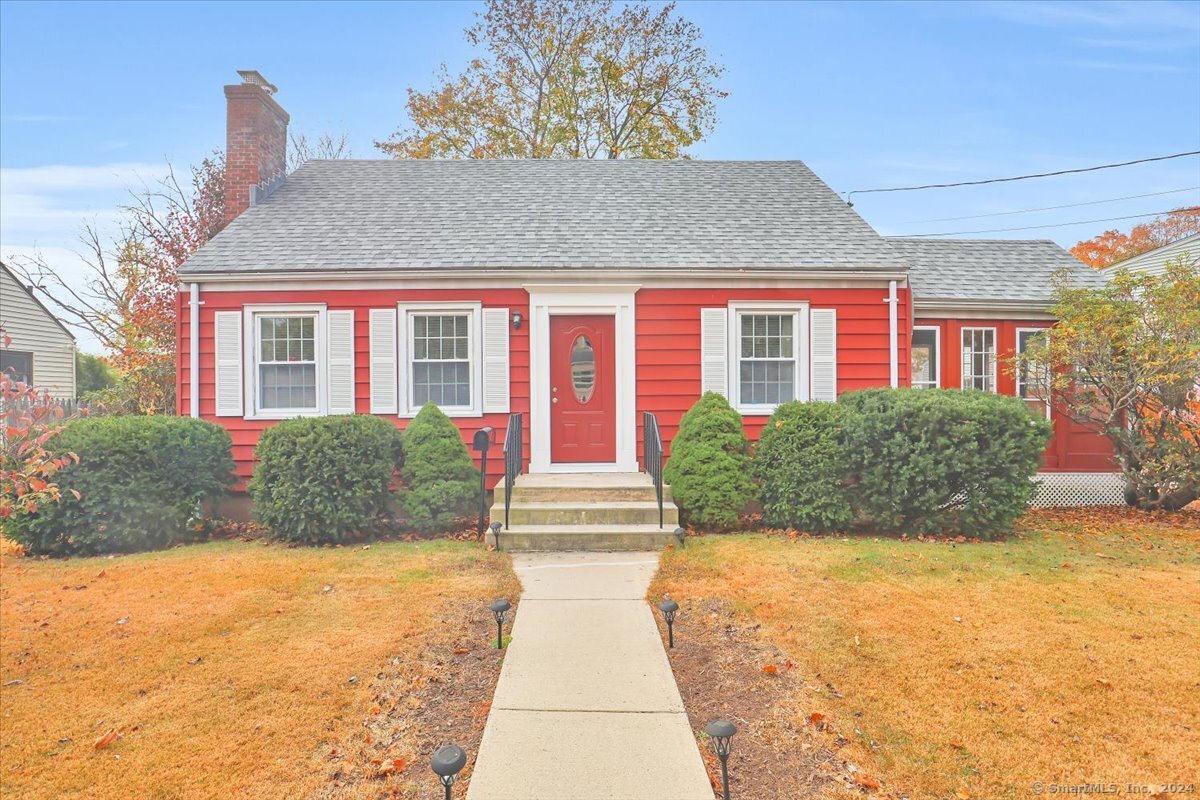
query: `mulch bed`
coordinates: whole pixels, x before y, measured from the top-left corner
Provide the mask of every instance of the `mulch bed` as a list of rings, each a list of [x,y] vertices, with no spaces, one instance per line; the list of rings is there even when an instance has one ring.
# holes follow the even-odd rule
[[[446,632],[445,637],[430,637],[423,648],[424,658],[417,664],[405,664],[396,658],[375,676],[359,678],[370,682],[375,704],[362,724],[361,732],[339,742],[332,736],[319,755],[328,765],[329,783],[321,798],[427,798],[440,791],[428,761],[440,746],[453,743],[463,747],[468,756],[468,764],[455,787],[456,797],[465,792],[480,743],[505,652],[495,649],[496,626],[482,599],[478,604],[458,604],[439,617],[434,631]],[[504,629],[510,630],[513,611]]]
[[[712,720],[725,718],[737,727],[728,762],[731,796],[740,800],[794,800],[821,797],[827,789],[861,791],[878,788],[878,783],[838,755],[846,740],[826,726],[822,716],[802,707],[807,692],[837,692],[832,686],[808,684],[788,656],[761,636],[759,624],[748,623],[730,610],[727,602],[705,598],[682,602],[675,626],[675,649],[667,651],[692,729],[700,732]],[[699,742],[716,796],[720,797],[720,765],[706,740]],[[657,618],[665,644],[667,632],[665,624]]]

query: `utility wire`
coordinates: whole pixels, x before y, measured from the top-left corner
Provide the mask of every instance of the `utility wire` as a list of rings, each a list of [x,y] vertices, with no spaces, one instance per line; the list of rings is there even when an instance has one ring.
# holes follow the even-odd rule
[[[846,202],[851,205],[850,199],[854,194],[871,193],[903,192],[930,189],[981,185],[1016,181],[1109,169],[1144,163],[1161,161],[1196,155],[1200,155],[1200,150],[1140,159],[1123,162],[1099,165],[1090,167],[1069,169],[1009,177],[960,182],[899,187],[877,188],[850,191],[846,195]]]
[[[1200,186],[1189,187],[1158,192],[1142,194],[1092,201],[1020,210],[990,213],[967,216],[918,220],[909,221],[901,224],[921,224],[948,221],[958,221],[1000,216],[1014,215],[1044,211],[1102,204],[1134,199],[1146,198],[1199,190]]]
[[[894,238],[919,238],[1002,232],[1020,231],[1047,228],[1054,228],[1103,222],[1117,221],[1156,216],[1179,211],[1187,212],[1200,211],[1200,206],[1190,207],[1165,211],[1108,218],[1052,224],[980,230],[901,235]]]

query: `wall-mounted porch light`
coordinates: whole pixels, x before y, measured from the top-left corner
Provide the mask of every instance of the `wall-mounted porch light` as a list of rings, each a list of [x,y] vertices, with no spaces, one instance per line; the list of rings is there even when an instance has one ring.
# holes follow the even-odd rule
[[[514,329],[520,329],[523,321],[523,316],[519,310],[515,310],[512,315],[512,323]]]

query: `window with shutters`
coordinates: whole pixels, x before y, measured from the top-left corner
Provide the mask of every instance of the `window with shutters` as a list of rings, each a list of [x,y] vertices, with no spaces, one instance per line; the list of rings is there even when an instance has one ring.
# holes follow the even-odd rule
[[[781,308],[747,302],[730,304],[731,339],[729,351],[733,358],[731,381],[735,407],[743,414],[771,414],[780,403],[808,399],[807,352],[807,307],[802,305]]]
[[[1017,395],[1022,398],[1033,413],[1050,418],[1050,376],[1044,368],[1032,368],[1022,363],[1018,363],[1016,378],[1016,387]],[[1045,329],[1016,329],[1018,355],[1024,355],[1029,348],[1044,339],[1046,333]]]
[[[918,326],[913,329],[911,350],[912,384],[913,388],[938,388],[940,384],[940,328],[934,326],[926,327]]]
[[[405,406],[404,415],[414,415],[425,403],[433,403],[449,416],[480,416],[481,409],[482,332],[480,322],[480,305],[453,307],[425,307],[416,305],[401,308],[402,329],[401,394]]]
[[[261,313],[255,315],[255,406],[258,411],[274,413],[317,413],[320,408],[318,385],[318,346],[317,341],[318,317],[317,313]]]
[[[996,328],[962,328],[962,378],[961,385],[963,389],[976,389],[993,393],[997,392],[996,373]]]

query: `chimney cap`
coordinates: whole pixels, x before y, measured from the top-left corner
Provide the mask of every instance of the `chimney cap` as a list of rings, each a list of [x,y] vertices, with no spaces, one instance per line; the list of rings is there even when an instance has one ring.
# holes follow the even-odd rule
[[[243,79],[243,83],[257,86],[265,90],[268,95],[274,95],[277,91],[277,87],[266,80],[264,76],[256,70],[237,70],[239,76]]]

